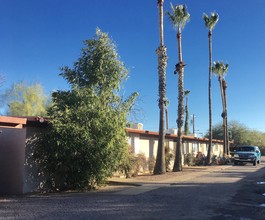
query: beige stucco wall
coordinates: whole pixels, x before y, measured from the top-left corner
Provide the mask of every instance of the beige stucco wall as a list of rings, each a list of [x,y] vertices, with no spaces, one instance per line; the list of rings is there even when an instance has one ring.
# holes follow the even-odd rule
[[[143,153],[146,157],[147,159],[152,157],[156,157],[158,142],[157,138],[150,136],[151,137],[146,136],[142,136],[138,134],[130,133],[128,135],[128,141],[131,147],[133,153],[137,154],[139,153]],[[198,152],[202,152],[202,154],[207,155],[207,153],[208,143],[206,139],[205,142],[201,141],[199,141],[195,139],[196,140],[184,140],[183,143],[182,147],[183,147],[182,151],[184,155],[187,154],[192,154],[196,156]],[[212,154],[217,156],[221,156],[223,152],[223,144],[221,143],[213,143],[213,149]],[[169,147],[172,153],[175,153],[176,143],[177,142],[172,139],[166,139],[165,142]]]

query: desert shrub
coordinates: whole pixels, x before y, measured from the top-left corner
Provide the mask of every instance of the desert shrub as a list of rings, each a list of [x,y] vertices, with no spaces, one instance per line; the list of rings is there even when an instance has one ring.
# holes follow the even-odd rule
[[[189,154],[185,154],[184,157],[184,165],[193,166],[195,165],[195,161],[194,163],[195,158],[192,154],[188,153]]]
[[[225,156],[221,156],[213,155],[212,160],[212,164],[215,165],[226,165],[232,163],[232,158],[228,156],[224,157]]]
[[[150,173],[154,173],[153,172],[155,165],[156,160],[155,160],[154,156],[153,156],[149,158],[148,161],[148,168]]]
[[[171,150],[170,150],[169,146],[165,146],[165,159],[166,171],[170,171],[171,168],[170,167],[171,161],[174,156]]]
[[[195,158],[195,163],[194,161],[195,165],[200,166],[207,164],[206,163],[206,157],[203,153],[202,155],[202,152],[198,152]]]
[[[136,154],[130,153],[125,161],[124,159],[123,162],[120,164],[119,171],[125,175],[126,177],[127,178],[134,177],[138,175],[140,171],[143,171],[147,169],[147,161],[145,155],[142,153]]]

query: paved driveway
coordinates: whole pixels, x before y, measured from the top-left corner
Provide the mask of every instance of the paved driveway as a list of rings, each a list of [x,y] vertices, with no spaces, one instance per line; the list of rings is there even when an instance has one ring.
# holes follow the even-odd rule
[[[122,185],[113,185],[101,190],[95,192],[81,193],[72,193],[47,195],[43,196],[38,195],[34,195],[19,197],[0,197],[0,219],[213,219],[217,220],[221,219],[256,220],[265,220],[265,208],[261,206],[265,201],[265,196],[261,195],[265,192],[265,185],[256,183],[265,181],[265,169],[263,164],[256,167],[249,164],[243,166],[229,166],[207,167],[189,168],[180,173],[169,173],[165,175],[140,177],[128,180],[116,179]]]

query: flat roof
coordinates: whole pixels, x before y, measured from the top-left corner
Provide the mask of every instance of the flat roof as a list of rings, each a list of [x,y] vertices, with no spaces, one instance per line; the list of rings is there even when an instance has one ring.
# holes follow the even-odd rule
[[[6,127],[19,128],[23,128],[23,125],[26,125],[27,121],[27,118],[16,117],[4,116],[0,116],[0,127]]]

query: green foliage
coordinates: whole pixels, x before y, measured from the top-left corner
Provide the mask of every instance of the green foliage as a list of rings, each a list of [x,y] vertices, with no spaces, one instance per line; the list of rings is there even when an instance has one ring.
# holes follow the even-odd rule
[[[185,4],[183,5],[179,5],[173,6],[172,2],[171,4],[170,2],[171,6],[172,13],[168,12],[166,12],[170,19],[176,29],[183,29],[186,24],[190,19],[190,15],[187,10],[187,6]]]
[[[44,178],[44,187],[53,190],[66,190],[71,189],[75,190],[92,189],[99,185],[104,184],[107,178],[112,176],[126,156],[128,149],[125,127],[127,123],[127,117],[137,96],[137,93],[132,94],[127,100],[123,100],[118,94],[120,84],[126,77],[127,71],[123,64],[118,58],[114,43],[108,38],[107,34],[97,29],[96,35],[94,39],[85,41],[85,48],[82,49],[81,57],[74,64],[74,68],[64,67],[61,74],[69,83],[73,89],[66,91],[58,91],[52,94],[53,103],[47,112],[51,120],[50,126],[46,133],[39,137],[38,144],[34,152],[34,157],[40,168],[41,173]]]
[[[189,153],[184,155],[184,164],[190,166],[201,166],[206,164],[206,159],[205,155],[200,152],[199,151],[195,157],[193,154]]]
[[[228,128],[230,135],[230,141],[233,140],[234,144],[231,146],[236,147],[242,145],[255,145],[261,147],[261,146],[265,146],[265,133],[260,132],[255,130],[252,130],[248,128],[243,124],[236,121],[232,121],[228,124]],[[216,139],[222,139],[223,137],[223,126],[221,122],[213,127],[213,138]],[[205,136],[208,137],[208,135]]]
[[[205,26],[211,31],[213,30],[215,26],[219,19],[219,15],[216,13],[212,12],[210,16],[210,17],[206,14],[204,13],[203,15],[203,19],[205,23]]]
[[[213,63],[212,71],[216,74],[216,76],[223,78],[228,71],[229,65],[229,64],[224,63],[220,61],[217,61]]]
[[[16,116],[46,116],[47,114],[46,109],[48,105],[48,101],[47,97],[44,93],[44,91],[42,85],[38,83],[28,85],[24,82],[20,82],[22,83],[15,83],[10,89],[6,90],[5,94],[2,97],[3,101],[8,105],[7,115]]]

